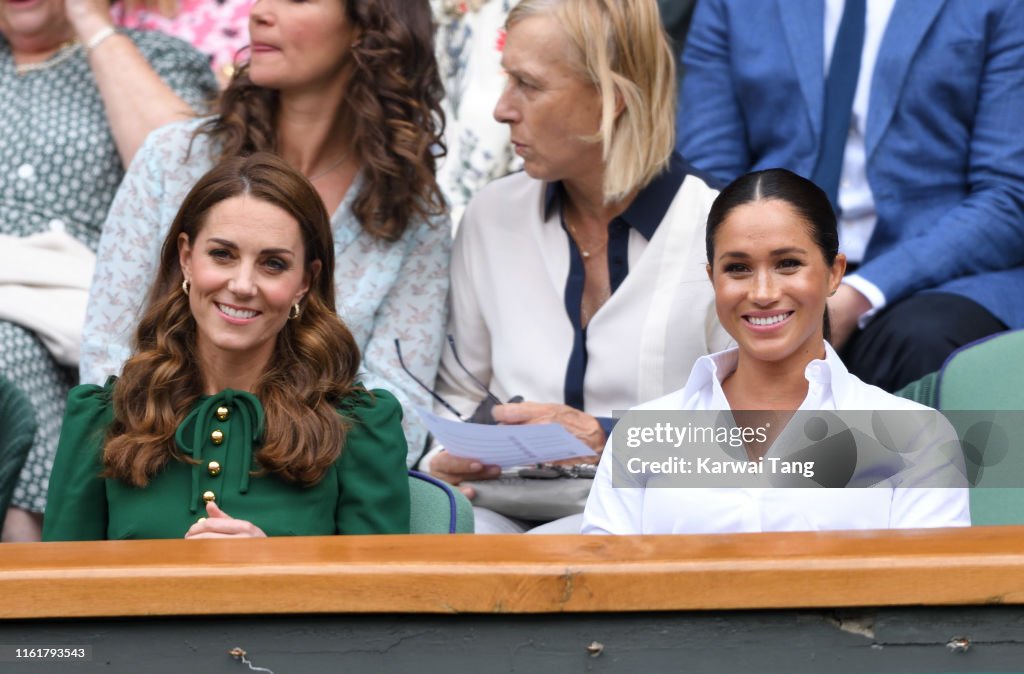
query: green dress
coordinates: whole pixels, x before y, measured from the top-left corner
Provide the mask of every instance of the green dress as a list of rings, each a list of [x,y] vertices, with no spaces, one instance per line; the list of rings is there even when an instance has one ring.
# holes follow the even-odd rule
[[[175,433],[182,453],[198,461],[197,465],[171,460],[143,489],[101,477],[103,437],[113,418],[112,392],[115,381],[112,377],[105,387],[84,384],[71,390],[51,479],[42,535],[45,541],[181,538],[198,518],[206,515],[205,500],[212,495],[219,507],[234,518],[250,521],[269,536],[408,533],[410,509],[401,405],[385,390],[355,393],[339,405],[339,412],[352,422],[340,457],[320,482],[310,488],[289,483],[272,474],[252,475],[260,468],[254,457],[259,449],[264,410],[254,395],[229,389],[199,400]]]

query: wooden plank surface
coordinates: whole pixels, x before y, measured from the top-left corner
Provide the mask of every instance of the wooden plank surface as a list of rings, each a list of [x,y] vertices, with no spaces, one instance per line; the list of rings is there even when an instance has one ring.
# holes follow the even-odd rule
[[[580,536],[427,536],[282,538],[236,541],[120,541],[0,545],[0,618],[319,613],[545,613],[939,605],[1024,604],[1024,527],[979,527],[970,529],[681,536],[604,537]]]

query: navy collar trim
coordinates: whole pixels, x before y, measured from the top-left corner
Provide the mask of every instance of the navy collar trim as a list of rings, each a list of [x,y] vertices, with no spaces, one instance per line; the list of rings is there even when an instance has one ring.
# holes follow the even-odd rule
[[[695,173],[677,152],[673,152],[666,170],[656,176],[647,186],[640,190],[625,212],[619,217],[648,240],[653,237],[687,175]],[[549,219],[564,193],[564,187],[561,181],[545,184],[544,209],[545,220]]]

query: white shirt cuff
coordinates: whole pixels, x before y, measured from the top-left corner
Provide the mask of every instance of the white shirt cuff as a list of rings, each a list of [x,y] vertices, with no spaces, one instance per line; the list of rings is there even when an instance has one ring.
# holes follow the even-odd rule
[[[870,309],[861,315],[858,319],[858,326],[861,330],[867,325],[874,316],[886,306],[886,298],[880,289],[875,285],[861,276],[855,274],[844,278],[842,282],[850,286],[862,294],[869,302],[872,305]]]

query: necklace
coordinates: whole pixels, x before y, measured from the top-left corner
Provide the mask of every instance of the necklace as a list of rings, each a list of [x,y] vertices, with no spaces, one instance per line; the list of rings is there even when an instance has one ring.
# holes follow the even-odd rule
[[[56,66],[72,57],[76,53],[76,49],[79,45],[77,40],[69,40],[60,45],[54,55],[43,61],[39,62],[15,65],[15,73],[20,76],[26,74],[51,68]]]
[[[312,182],[327,175],[336,169],[348,159],[351,153],[350,151],[346,151],[340,158],[325,169],[312,176],[308,176],[308,180]]]
[[[581,244],[577,231],[570,221],[566,218],[565,222],[567,227],[581,254],[584,259],[589,259],[593,254],[597,254],[606,247],[608,241],[606,241],[596,248],[591,250],[585,250]]]

